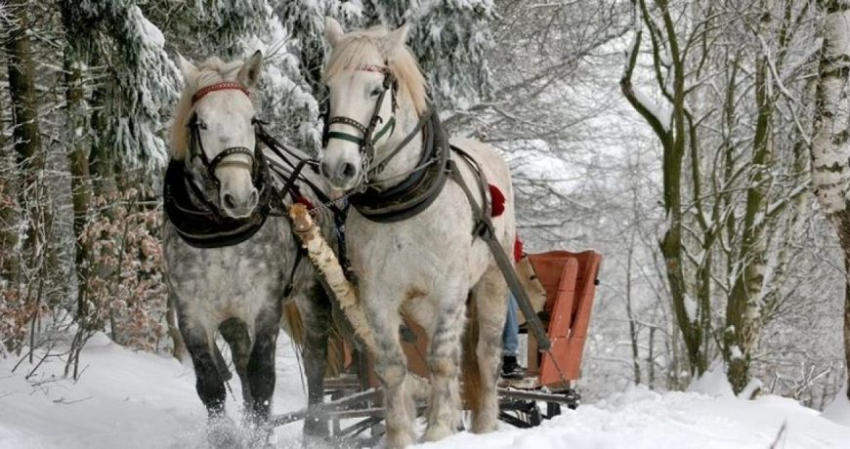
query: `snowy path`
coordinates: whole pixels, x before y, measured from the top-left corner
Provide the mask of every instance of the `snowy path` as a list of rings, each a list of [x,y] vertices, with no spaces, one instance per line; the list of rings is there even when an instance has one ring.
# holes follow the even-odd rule
[[[46,381],[35,388],[23,378],[29,369],[24,363],[15,374],[9,374],[16,360],[0,360],[0,448],[186,448],[203,447],[205,413],[194,391],[194,377],[191,369],[168,357],[129,351],[99,336],[84,350],[84,362],[88,367],[79,382],[49,379],[50,373],[61,373],[62,366],[58,360],[42,368]],[[766,397],[750,402],[727,398],[720,399],[694,393],[657,393],[636,389],[595,404],[583,406],[537,428],[529,430],[504,429],[496,434],[479,436],[464,433],[439,443],[422,445],[430,449],[509,448],[513,449],[588,448],[769,448],[785,423],[785,429],[777,448],[850,448],[850,429],[821,418],[818,412],[799,406],[792,400],[776,397]],[[306,403],[297,362],[287,338],[281,337],[278,355],[278,377],[274,406],[275,414],[300,408]],[[298,447],[300,424],[283,426],[277,432],[278,446],[284,448]],[[232,417],[239,419],[238,406],[229,398],[228,406]],[[231,381],[231,387],[238,392],[238,381]]]

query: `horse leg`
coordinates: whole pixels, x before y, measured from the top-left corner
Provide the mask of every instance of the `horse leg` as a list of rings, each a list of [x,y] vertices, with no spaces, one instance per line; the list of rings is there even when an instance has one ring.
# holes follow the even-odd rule
[[[427,361],[431,382],[431,393],[427,421],[427,428],[423,437],[423,441],[436,441],[455,433],[460,419],[460,404],[458,388],[458,376],[461,347],[461,334],[464,328],[465,296],[447,295],[441,297],[456,299],[441,305],[434,317],[435,324],[430,333]]]
[[[411,397],[406,393],[405,382],[407,371],[406,359],[399,338],[400,315],[398,305],[378,302],[374,300],[375,296],[364,294],[361,299],[375,342],[374,369],[383,389],[384,395],[387,432],[386,437],[386,445],[388,449],[399,449],[412,445],[415,438],[413,427],[415,416],[415,408]]]
[[[220,325],[219,330],[225,340],[231,349],[232,359],[237,373],[240,379],[243,399],[246,409],[251,402],[251,393],[249,381],[247,374],[249,360],[251,349],[251,342],[247,327],[245,323],[235,318],[230,318]]]
[[[275,355],[276,343],[280,327],[280,321],[282,313],[282,305],[279,301],[275,301],[261,308],[255,319],[255,337],[247,368],[247,374],[251,397],[251,401],[248,407],[248,416],[257,424],[265,423],[268,419],[271,408],[271,402],[275,384]]]
[[[472,299],[475,303],[476,316],[472,318],[477,320],[478,330],[478,340],[474,355],[477,359],[480,381],[476,386],[478,391],[472,392],[472,400],[477,403],[472,405],[473,413],[472,432],[477,433],[484,433],[496,430],[499,407],[497,394],[496,390],[501,360],[502,335],[507,311],[507,288],[501,272],[497,267],[491,266],[474,287],[472,293]]]
[[[323,403],[324,397],[324,381],[328,351],[328,342],[331,324],[331,304],[326,292],[318,283],[307,295],[297,297],[296,302],[304,324],[305,336],[302,354],[308,386],[308,407]],[[329,432],[327,419],[323,417],[310,415],[305,420],[303,431],[306,436],[327,436]]]
[[[224,415],[226,392],[223,379],[220,374],[214,353],[212,334],[206,326],[198,320],[190,319],[181,315],[179,319],[180,331],[192,360],[196,377],[196,389],[199,396],[206,408],[211,419],[215,419]]]

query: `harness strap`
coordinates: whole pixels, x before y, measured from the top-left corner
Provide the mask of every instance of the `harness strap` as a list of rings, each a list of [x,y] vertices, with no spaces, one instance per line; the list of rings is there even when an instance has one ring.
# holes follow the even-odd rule
[[[250,96],[250,92],[248,88],[240,83],[236,82],[223,82],[215,84],[199,89],[192,97],[192,104],[194,104],[209,93],[224,90],[238,90],[243,92],[246,96]]]
[[[364,181],[368,182],[368,175],[371,171],[370,167],[375,155],[374,144],[387,133],[394,131],[396,123],[394,114],[381,129],[375,134],[378,124],[384,122],[380,114],[380,110],[387,92],[391,90],[391,103],[393,114],[395,113],[396,107],[395,91],[397,84],[395,77],[388,69],[370,66],[363,66],[357,70],[373,71],[385,74],[383,82],[383,89],[377,97],[374,110],[368,124],[364,125],[353,119],[343,116],[335,116],[326,121],[325,130],[323,134],[323,146],[331,139],[338,139],[347,141],[358,145],[358,151],[361,156]],[[363,136],[357,136],[339,131],[329,131],[330,125],[339,123],[354,127],[361,132]]]
[[[242,161],[224,161],[226,157],[236,154],[242,154],[248,156],[249,160],[253,161],[254,156],[252,151],[245,147],[231,147],[222,151],[214,158],[210,162],[209,168],[214,171],[217,168],[221,166],[235,165],[244,167],[250,170],[253,165]]]
[[[187,126],[192,130],[192,140],[190,143],[190,154],[196,153],[193,150],[197,147],[197,155],[206,169],[209,177],[218,186],[219,180],[215,175],[215,171],[218,166],[223,166],[234,165],[244,167],[251,171],[256,163],[257,156],[249,149],[245,147],[233,147],[227,148],[219,153],[211,161],[207,156],[200,133],[200,127],[194,117]],[[225,161],[225,158],[234,154],[243,154],[247,156],[251,162],[247,163],[242,161]]]
[[[487,212],[478,205],[471,191],[461,175],[457,164],[453,159],[447,163],[449,177],[458,184],[466,195],[476,221],[473,233],[486,242],[496,262],[528,323],[528,327],[533,334],[538,343],[538,348],[542,351],[548,350],[551,346],[551,342],[525,291],[521,286],[510,260],[501,245],[496,238],[494,228]],[[487,185],[483,180],[483,173],[478,169],[477,165],[469,155],[456,147],[452,147],[462,158],[478,175],[479,185]],[[482,196],[483,203],[487,205],[486,196]]]
[[[257,121],[255,124],[257,137],[276,155],[293,169],[293,171],[298,170],[298,166],[302,164],[309,165],[314,169],[317,161],[313,159],[304,159],[299,155],[282,143],[267,133],[262,126],[262,122]],[[299,169],[299,176],[290,178],[295,180],[300,181],[307,185],[321,202],[327,204],[331,202],[331,198],[306,177],[301,175]],[[332,203],[329,208],[335,217],[344,217],[346,213]],[[290,179],[284,171],[273,167],[273,170],[283,178]],[[290,159],[284,152],[300,162],[294,164]]]
[[[425,114],[420,119],[415,128],[397,145],[395,149],[391,152],[379,162],[371,167],[368,174],[370,177],[383,171],[391,160],[400,153],[401,150],[412,141],[426,125],[430,121],[433,114],[434,108],[429,106]],[[394,127],[394,117],[390,120],[392,120]]]

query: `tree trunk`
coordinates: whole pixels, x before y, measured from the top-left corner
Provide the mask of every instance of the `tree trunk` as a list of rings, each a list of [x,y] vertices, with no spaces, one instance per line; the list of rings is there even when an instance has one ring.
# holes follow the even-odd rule
[[[65,92],[67,110],[66,141],[70,147],[68,156],[71,173],[72,198],[74,215],[73,228],[75,243],[75,270],[78,283],[77,306],[77,317],[87,315],[87,289],[90,263],[88,259],[89,247],[84,235],[89,216],[92,198],[92,190],[90,182],[88,156],[90,148],[90,133],[85,101],[85,92],[83,82],[83,67],[88,65],[85,57],[92,39],[80,28],[81,19],[74,14],[76,6],[70,1],[64,0],[61,5],[63,26],[66,32],[66,41],[64,50]]]
[[[111,197],[117,191],[115,176],[115,161],[107,139],[107,118],[106,104],[109,98],[110,78],[105,76],[96,86],[92,95],[91,106],[92,110],[90,128],[93,134],[91,150],[88,163],[95,194],[100,197]],[[98,56],[98,51],[93,51],[92,56],[92,67],[96,67],[102,62]]]
[[[8,56],[8,70],[10,98],[12,103],[14,148],[17,154],[19,171],[23,176],[22,192],[32,192],[38,188],[38,174],[44,167],[44,156],[41,150],[41,138],[39,132],[37,101],[34,70],[30,45],[30,39],[27,33],[29,26],[29,20],[27,12],[28,2],[24,0],[11,0],[8,5],[8,12],[14,21],[9,33],[9,38],[6,43],[6,49]],[[34,219],[38,214],[35,205],[31,203],[30,208],[31,214],[30,219]],[[32,245],[35,236],[31,234],[30,245]],[[41,195],[32,195],[34,199]]]
[[[35,74],[30,44],[28,7],[30,3],[25,0],[13,0],[8,3],[7,12],[10,19],[9,36],[5,43],[7,55],[10,99],[12,104],[13,144],[17,160],[17,172],[21,177],[18,194],[18,199],[26,215],[23,219],[28,226],[20,263],[22,267],[26,265],[31,274],[28,279],[21,278],[18,282],[26,282],[27,288],[19,300],[19,311],[25,315],[30,326],[30,338],[34,338],[35,328],[47,274],[49,270],[50,255],[47,246],[50,219],[43,176],[45,163],[44,153],[41,147],[38,117],[38,102],[35,85]],[[6,346],[17,352],[21,347],[21,341],[6,340]]]
[[[766,232],[768,219],[767,204],[770,186],[770,168],[774,150],[773,121],[774,100],[771,87],[772,81],[768,66],[768,56],[763,48],[757,53],[755,67],[755,97],[758,110],[752,156],[750,177],[748,183],[741,248],[737,260],[743,265],[739,268],[727,303],[726,314],[726,326],[723,337],[723,352],[727,367],[727,376],[736,395],[744,390],[750,382],[750,361],[758,341],[762,320],[762,313],[765,297],[763,284],[767,260],[767,237]],[[759,22],[758,33],[762,41],[766,41],[770,32],[772,0],[761,0],[759,10],[763,12]]]
[[[22,206],[27,209],[28,235],[23,252],[24,257],[21,263],[35,264],[35,260],[44,247],[45,231],[39,227],[45,223],[43,217],[44,211],[37,203],[46,196],[42,194],[43,184],[40,178],[44,168],[44,156],[41,146],[38,117],[38,106],[35,85],[35,76],[28,32],[30,25],[27,8],[29,3],[24,0],[14,0],[9,2],[7,10],[13,21],[10,28],[6,48],[8,59],[8,69],[10,100],[12,104],[13,144],[16,154],[18,171],[21,175],[22,181],[19,185],[18,196]]]
[[[824,41],[820,63],[813,128],[814,133],[811,147],[812,163],[812,177],[814,193],[827,217],[835,228],[843,251],[846,270],[850,270],[850,210],[848,191],[850,184],[850,145],[847,127],[850,102],[844,90],[850,71],[850,5],[837,0],[825,0],[820,3],[827,10],[824,25]],[[845,297],[844,335],[847,378],[850,383],[850,277],[845,276]],[[848,389],[848,400],[850,400],[850,389]]]
[[[18,206],[18,186],[17,171],[15,165],[15,157],[11,154],[7,154],[7,140],[4,134],[5,130],[2,126],[2,115],[6,110],[3,104],[3,97],[0,93],[0,237],[0,269],[2,273],[0,279],[8,283],[9,289],[16,288],[19,280],[19,257],[15,249],[19,242],[17,228],[19,219]]]

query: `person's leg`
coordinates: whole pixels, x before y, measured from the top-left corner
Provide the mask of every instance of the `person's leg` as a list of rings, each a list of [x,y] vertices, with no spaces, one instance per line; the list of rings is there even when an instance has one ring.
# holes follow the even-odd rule
[[[518,353],[518,331],[517,308],[516,298],[510,293],[508,302],[507,315],[502,337],[503,347],[503,356],[512,356],[516,357]]]
[[[519,378],[523,376],[524,372],[517,359],[518,353],[518,333],[519,329],[517,317],[517,305],[516,300],[512,294],[509,297],[506,320],[502,335],[503,349],[502,377],[509,378]]]

